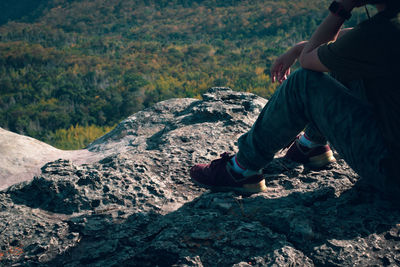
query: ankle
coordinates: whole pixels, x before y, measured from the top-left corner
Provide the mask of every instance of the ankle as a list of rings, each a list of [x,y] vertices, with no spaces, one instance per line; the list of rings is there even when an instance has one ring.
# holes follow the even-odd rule
[[[260,170],[253,170],[245,168],[238,160],[237,157],[236,153],[235,156],[232,157],[230,162],[231,164],[232,170],[236,173],[240,174],[247,177],[255,175],[259,175],[263,172]]]
[[[306,133],[305,133],[300,136],[299,141],[300,145],[304,146],[308,148],[313,148],[326,145],[327,144],[322,144],[318,142],[313,141],[313,140],[306,135]]]
[[[236,153],[231,159],[232,170],[237,173],[243,174],[241,173],[243,173],[247,170],[244,166],[240,164],[237,158],[237,157]]]

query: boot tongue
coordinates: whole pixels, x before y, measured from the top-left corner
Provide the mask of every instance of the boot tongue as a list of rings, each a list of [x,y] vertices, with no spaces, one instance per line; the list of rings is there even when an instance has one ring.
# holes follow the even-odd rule
[[[225,152],[221,154],[220,155],[221,158],[217,159],[212,161],[210,165],[211,166],[219,165],[225,162],[229,161],[230,157],[231,157],[229,153],[227,152]]]

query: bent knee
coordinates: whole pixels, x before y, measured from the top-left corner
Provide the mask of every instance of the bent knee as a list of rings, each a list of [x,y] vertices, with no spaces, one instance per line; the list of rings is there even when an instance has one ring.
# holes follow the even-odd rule
[[[299,99],[303,99],[304,103],[311,101],[313,99],[321,99],[333,97],[343,90],[343,85],[327,73],[319,72],[302,68],[300,68],[292,73],[284,83],[280,89],[284,91],[288,95],[295,95]]]
[[[311,79],[316,79],[316,80],[324,78],[327,74],[324,74],[326,73],[311,70],[302,68],[299,68],[289,76],[289,77],[293,76],[298,78],[301,77],[305,78],[306,80]]]
[[[311,91],[316,91],[314,90],[320,91],[321,87],[331,87],[336,88],[342,86],[337,80],[327,73],[310,70],[308,69],[300,68],[294,72],[288,77],[292,82],[296,84],[297,89]]]

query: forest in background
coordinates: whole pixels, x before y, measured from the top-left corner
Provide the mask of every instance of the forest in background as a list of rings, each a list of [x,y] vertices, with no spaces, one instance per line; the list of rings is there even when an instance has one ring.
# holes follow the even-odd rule
[[[310,0],[265,0],[171,0],[42,0],[32,7],[32,1],[16,0],[5,0],[2,4],[7,10],[0,27],[0,127],[41,140],[62,149],[77,149],[83,147],[109,130],[119,122],[134,113],[159,101],[175,97],[190,97],[201,98],[201,94],[213,86],[227,86],[239,91],[252,92],[267,98],[274,92],[277,84],[272,84],[268,72],[275,58],[297,42],[308,38],[327,13],[327,7],[330,1]],[[347,26],[352,26],[366,18],[362,11],[354,14]]]

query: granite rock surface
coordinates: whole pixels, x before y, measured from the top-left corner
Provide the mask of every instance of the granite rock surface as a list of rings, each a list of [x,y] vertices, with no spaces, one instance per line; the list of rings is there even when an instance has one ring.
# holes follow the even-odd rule
[[[0,192],[0,266],[243,266],[400,266],[400,214],[396,205],[367,187],[360,185],[359,178],[340,158],[328,170],[312,171],[282,158],[283,150],[265,169],[268,191],[247,197],[239,196],[231,192],[217,193],[198,188],[189,180],[188,171],[193,164],[204,163],[216,158],[224,151],[236,152],[236,139],[248,130],[267,101],[252,94],[235,92],[225,88],[212,88],[201,99],[173,99],[161,102],[122,121],[114,130],[92,143],[86,150],[101,156],[93,162],[82,164],[66,159],[51,160],[41,167],[41,172],[31,180],[16,184]]]

